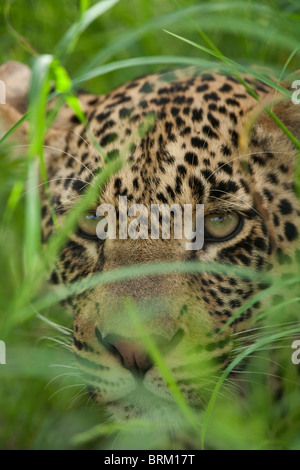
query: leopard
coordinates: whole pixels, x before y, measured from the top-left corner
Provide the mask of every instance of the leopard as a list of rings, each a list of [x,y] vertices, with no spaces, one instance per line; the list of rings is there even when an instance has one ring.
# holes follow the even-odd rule
[[[98,275],[144,268],[139,275],[111,278],[70,297],[67,302],[73,316],[73,352],[93,400],[108,410],[118,421],[155,416],[166,424],[168,412],[177,406],[173,386],[193,409],[203,409],[208,401],[207,382],[222,373],[231,362],[237,338],[251,327],[253,319],[264,309],[264,298],[243,306],[270,285],[268,274],[284,265],[290,269],[295,259],[299,259],[299,207],[294,184],[297,148],[285,131],[299,137],[300,108],[269,83],[249,74],[240,75],[220,70],[201,70],[191,66],[155,73],[134,79],[103,95],[81,92],[77,94],[86,118],[84,123],[66,103],[62,106],[45,138],[44,147],[50,202],[45,190],[41,192],[42,235],[45,246],[56,230],[52,213],[53,207],[60,226],[96,180],[99,187],[94,204],[82,214],[60,253],[51,281],[55,285],[69,285]],[[200,250],[186,250],[187,235],[177,240],[172,229],[169,238],[133,237],[98,238],[96,229],[101,217],[97,215],[97,206],[105,203],[115,208],[120,223],[119,197],[126,197],[128,205],[142,204],[149,209],[152,204],[165,205],[204,205],[204,243]],[[0,78],[7,83],[7,105],[1,107],[2,122],[7,129],[24,115],[31,73],[25,64],[9,62],[0,67]],[[122,161],[100,186],[99,179],[109,164]],[[17,130],[19,139],[27,139],[28,128],[24,122]],[[163,267],[178,263],[188,268],[164,272]],[[267,110],[268,106],[282,123],[281,128]],[[257,273],[258,277],[247,277],[246,271]],[[155,358],[155,350],[162,359],[163,366]],[[148,270],[152,266],[160,266],[162,271]],[[289,85],[281,85],[282,89],[289,90]],[[218,272],[217,265],[225,267]],[[199,270],[188,269],[197,265]],[[238,275],[233,268],[242,270]]]

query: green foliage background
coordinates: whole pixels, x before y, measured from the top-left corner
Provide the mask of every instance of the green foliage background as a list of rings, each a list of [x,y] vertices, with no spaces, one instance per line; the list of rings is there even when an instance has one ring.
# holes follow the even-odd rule
[[[106,422],[105,412],[90,402],[81,378],[77,376],[66,335],[41,319],[31,305],[34,300],[50,293],[47,283],[33,287],[27,299],[23,288],[28,285],[28,274],[25,270],[26,234],[28,223],[25,216],[27,171],[26,158],[11,159],[8,143],[1,144],[0,171],[0,203],[1,207],[0,252],[0,339],[5,340],[7,347],[7,365],[0,367],[0,449],[55,449],[128,447],[133,448],[138,445],[136,440],[131,441],[130,431],[123,440],[113,426],[99,426],[100,422]],[[80,87],[101,94],[137,76],[156,71],[171,65],[159,57],[173,57],[175,64],[184,58],[207,61],[216,61],[215,57],[204,51],[204,47],[247,68],[254,64],[262,70],[270,70],[277,78],[299,69],[300,29],[300,6],[297,0],[267,0],[257,3],[251,0],[228,2],[221,0],[202,1],[190,0],[122,0],[94,21],[80,36],[72,52],[64,55],[61,63],[73,79],[102,64],[115,64],[116,70],[80,82]],[[279,360],[287,372],[287,381],[297,385],[288,392],[285,406],[291,411],[284,414],[282,408],[273,409],[263,392],[263,363],[258,363],[253,381],[260,384],[253,392],[247,406],[237,403],[232,409],[217,407],[211,426],[208,430],[208,448],[300,448],[300,409],[296,368],[289,362],[291,338],[283,347],[288,353]],[[74,25],[83,11],[98,2],[66,0],[17,0],[2,2],[0,8],[0,41],[1,61],[18,60],[31,66],[39,54],[57,54],[57,45],[66,31]],[[72,318],[57,305],[45,309],[42,314],[66,328],[72,328]],[[168,441],[167,435],[159,444],[153,437],[141,439],[141,448],[171,448],[179,444]],[[199,44],[203,49],[196,48],[164,32],[165,29]],[[152,63],[132,66],[132,58],[155,58]],[[286,323],[297,319],[297,310],[291,309],[291,317],[286,310]],[[198,447],[201,438],[189,444]],[[278,315],[272,324],[277,325],[280,320]],[[118,61],[125,61],[122,70]],[[217,418],[222,409],[222,420]],[[276,325],[272,332],[279,331]]]

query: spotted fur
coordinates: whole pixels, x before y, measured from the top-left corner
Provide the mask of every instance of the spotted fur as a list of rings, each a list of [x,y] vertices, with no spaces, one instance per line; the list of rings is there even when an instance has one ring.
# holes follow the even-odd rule
[[[89,124],[89,132],[65,106],[61,111],[57,121],[46,140],[47,167],[52,201],[61,224],[69,211],[106,164],[89,136],[93,136],[110,160],[123,157],[126,164],[104,185],[95,204],[108,203],[117,207],[119,195],[126,195],[129,203],[204,204],[205,213],[233,211],[241,217],[242,226],[235,236],[220,242],[205,240],[204,247],[197,252],[186,251],[185,240],[89,240],[76,231],[62,250],[57,268],[52,277],[53,283],[68,283],[119,268],[156,262],[197,260],[201,263],[219,262],[260,272],[269,271],[279,264],[292,265],[299,237],[299,210],[293,184],[296,148],[267,114],[248,90],[235,77],[221,73],[202,73],[188,68],[139,78],[103,96],[81,94],[80,98]],[[263,307],[259,301],[250,307],[221,334],[220,330],[244,303],[268,285],[245,277],[215,272],[195,274],[178,273],[156,276],[145,276],[99,286],[71,299],[70,303],[74,316],[74,352],[85,375],[94,400],[106,404],[119,419],[152,414],[154,409],[162,413],[165,405],[173,403],[172,395],[159,369],[150,358],[141,339],[141,333],[133,326],[126,302],[128,296],[134,301],[144,328],[159,349],[180,390],[191,405],[200,406],[206,401],[206,388],[198,377],[203,363],[205,372],[216,376],[230,362],[234,333],[248,329],[249,322]],[[300,110],[290,102],[285,101],[274,106],[274,111],[292,133],[298,134]],[[246,84],[256,92],[261,102],[269,102],[273,93],[272,88],[250,77],[244,77]],[[54,230],[47,198],[43,194],[43,235],[45,242]],[[249,135],[245,131],[252,115],[256,118]],[[152,125],[144,126],[150,120]]]

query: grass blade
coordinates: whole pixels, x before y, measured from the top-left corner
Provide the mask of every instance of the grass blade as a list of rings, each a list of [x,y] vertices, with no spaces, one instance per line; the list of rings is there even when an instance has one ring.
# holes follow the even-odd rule
[[[45,129],[45,107],[46,99],[49,89],[48,76],[51,63],[54,58],[50,55],[45,55],[37,58],[34,63],[29,94],[29,107],[31,111],[29,117],[29,131],[30,145],[28,153],[28,167],[27,192],[25,206],[25,238],[24,242],[25,256],[25,265],[27,271],[32,269],[35,263],[41,247],[41,231],[40,204],[38,188],[39,174],[37,162],[36,158],[38,157],[42,174],[46,178],[43,156],[43,144]]]
[[[84,30],[88,28],[90,24],[94,21],[100,16],[117,4],[121,0],[103,0],[98,2],[87,10],[86,11],[87,2],[81,3],[81,16],[79,20],[71,26],[71,27],[65,34],[59,42],[56,48],[55,57],[60,60],[64,58],[72,52],[75,47],[80,35],[82,34]]]
[[[216,65],[214,62],[206,60],[191,57],[177,56],[151,56],[149,57],[137,57],[135,58],[117,61],[100,66],[90,70],[87,72],[80,75],[73,80],[74,86],[77,86],[83,82],[108,73],[130,67],[135,67],[143,65],[171,64],[192,65],[196,65],[200,67],[206,68],[210,68]]]
[[[159,30],[176,23],[179,23],[180,27],[190,29],[189,18],[197,19],[198,25],[202,16],[204,24],[201,26],[205,27],[205,22],[207,15],[212,14],[212,21],[216,18],[215,14],[224,12],[228,13],[231,10],[244,12],[246,10],[258,14],[265,14],[271,17],[275,14],[274,10],[264,5],[257,3],[248,3],[246,7],[244,2],[233,1],[219,3],[207,2],[200,5],[195,5],[166,14],[156,18],[152,19],[140,27],[134,30],[118,36],[118,38],[107,46],[101,49],[100,52],[87,61],[79,71],[80,75],[88,73],[90,69],[107,60],[115,54],[128,47],[146,34],[150,32]],[[188,21],[182,21],[184,19]]]
[[[238,355],[225,370],[218,381],[215,387],[205,413],[203,423],[201,434],[201,445],[203,450],[205,447],[205,439],[209,421],[212,412],[219,392],[224,382],[229,375],[232,370],[245,358],[250,355],[258,349],[264,346],[272,343],[272,342],[287,336],[291,336],[296,333],[299,334],[300,332],[300,328],[296,328],[284,331],[270,336],[266,338],[261,339]]]

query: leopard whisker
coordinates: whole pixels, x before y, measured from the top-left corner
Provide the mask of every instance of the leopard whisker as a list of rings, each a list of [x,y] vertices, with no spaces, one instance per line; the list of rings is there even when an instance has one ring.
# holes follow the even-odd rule
[[[72,336],[72,329],[69,328],[58,324],[53,321],[50,320],[41,314],[37,311],[33,304],[30,304],[30,305],[32,309],[35,313],[38,318],[49,325],[56,330],[61,333],[68,336]]]
[[[245,333],[252,331],[265,329],[270,328],[281,328],[282,326],[289,325],[294,325],[299,324],[299,321],[292,321],[290,322],[280,323],[273,325],[266,325],[249,329],[234,333],[233,332],[231,336],[235,336],[247,334]]]
[[[86,386],[85,386],[73,397],[69,404],[68,409],[72,408],[72,405],[73,407],[75,401],[78,400],[87,395],[90,395],[89,392],[89,391],[86,390]],[[86,405],[87,407],[89,400],[92,398],[89,396],[88,400],[87,401]],[[86,391],[81,391],[84,390]]]
[[[81,135],[72,129],[71,131],[86,143],[86,145],[92,149],[94,156],[99,157],[99,156],[102,157],[102,156],[94,146],[89,142]],[[94,135],[93,137],[95,138]],[[90,130],[89,132],[91,132]]]
[[[259,213],[252,205],[247,202],[246,202],[241,198],[226,191],[221,190],[217,189],[214,189],[215,192],[219,192],[223,194],[227,194],[230,196],[235,198],[245,204],[255,212],[256,212],[259,217],[263,218],[262,214]],[[219,197],[210,195],[209,197],[212,199],[216,199],[222,201],[224,204],[224,199],[223,199]],[[226,201],[229,205],[238,206],[239,208],[239,205],[238,204],[233,202],[234,201]]]
[[[73,372],[75,373],[68,372],[70,373],[63,373],[56,376],[49,381],[44,388],[45,391],[55,380],[56,380],[62,377],[71,376],[80,376],[80,378],[83,374],[78,371],[77,373]]]
[[[87,182],[78,178],[60,177],[61,178],[56,178],[48,180],[37,185],[22,193],[22,197],[26,196],[29,192],[51,182],[67,180],[79,181],[85,183],[85,185],[79,190],[81,191],[86,188],[86,186],[90,185],[92,183],[88,182]],[[59,206],[60,207],[63,205]]]
[[[245,350],[252,346],[254,346],[257,342],[256,340],[255,342],[249,345],[242,346],[231,350],[231,353],[237,352],[243,350]],[[280,341],[282,341],[282,338],[278,338],[278,339],[273,340],[269,343],[272,345],[277,342]],[[256,349],[256,351],[261,350],[268,350],[268,348],[267,349],[263,348],[258,348],[260,349]],[[298,335],[294,334],[289,337],[298,337]],[[289,346],[287,346],[281,346],[280,348],[285,348]],[[275,348],[279,348],[279,347],[276,346]],[[272,348],[274,347],[270,348],[269,349],[274,349]]]
[[[61,152],[62,153],[75,160],[81,165],[88,171],[89,171],[92,176],[93,174],[89,168],[81,161],[73,155],[59,148],[53,147],[54,146],[43,145],[43,148],[45,148]],[[18,144],[20,145],[16,145],[12,146],[15,148],[24,147],[30,147],[30,145],[28,144]]]
[[[50,364],[49,367],[58,368],[66,368],[75,370],[79,370],[78,367],[65,364]]]
[[[240,382],[247,383],[257,385],[259,385],[266,390],[268,390],[268,389],[267,385],[264,384],[257,381],[252,380],[248,379],[240,378],[240,377],[237,379],[240,384]],[[239,389],[244,393],[245,391],[240,385]],[[232,385],[237,385],[236,383],[232,381]]]
[[[225,394],[222,392],[218,391],[218,396],[220,396],[225,399],[227,398]],[[215,389],[203,388],[204,391],[207,391],[213,393]]]
[[[230,385],[231,388],[238,388],[242,390],[233,380],[231,384],[231,380],[227,377],[224,382],[222,386],[223,387],[228,389]],[[213,383],[216,385],[220,377],[218,376],[211,376],[216,379]],[[230,391],[231,393],[235,393],[231,390],[227,390]]]
[[[276,361],[273,360],[269,358],[267,358],[263,356],[257,355],[252,355],[251,353],[251,359],[253,358],[262,359],[277,366],[280,369],[287,371],[287,369],[281,364]]]
[[[56,391],[48,398],[49,400],[53,398],[54,396],[63,391],[74,387],[84,387],[87,385],[83,383],[78,383],[80,384],[73,384],[65,386]]]
[[[283,381],[292,385],[298,385],[298,383],[287,378],[279,375],[268,372],[262,371],[247,371],[232,369],[234,370],[230,371],[236,374],[250,374],[261,375],[267,377],[278,379],[278,380]]]
[[[232,370],[231,372],[237,374],[253,374],[262,375],[279,379],[282,379],[282,377],[276,374],[270,373],[271,372],[259,371],[248,371],[233,369]]]
[[[55,147],[44,145],[42,146],[45,148],[47,148],[53,150],[59,151],[71,158],[78,162],[81,165],[93,176],[94,176],[91,170],[80,160],[73,155],[67,152]]]
[[[71,344],[72,343],[68,344],[62,341],[55,338],[46,336],[42,336],[40,339],[40,340],[44,340],[51,341],[54,343],[59,344],[62,348],[67,350],[73,352],[73,350]]]
[[[246,342],[250,340],[253,341],[253,340],[257,340],[268,337],[270,333],[289,331],[289,327],[283,328],[277,327],[276,329],[272,329],[272,331],[271,332],[267,332],[267,331],[243,337],[238,338],[238,341],[241,342]],[[290,335],[291,337],[299,335],[296,333],[293,333]],[[236,338],[233,339],[236,341]]]
[[[235,389],[235,391],[241,392],[244,393],[244,390],[242,386],[234,381],[235,380],[230,379],[230,377],[227,377],[224,382],[223,386],[226,387],[230,388]],[[231,392],[234,393],[234,391]]]
[[[195,396],[200,403],[203,408],[205,405],[203,398],[198,395],[198,392],[197,394],[193,388],[192,392],[193,396]]]

